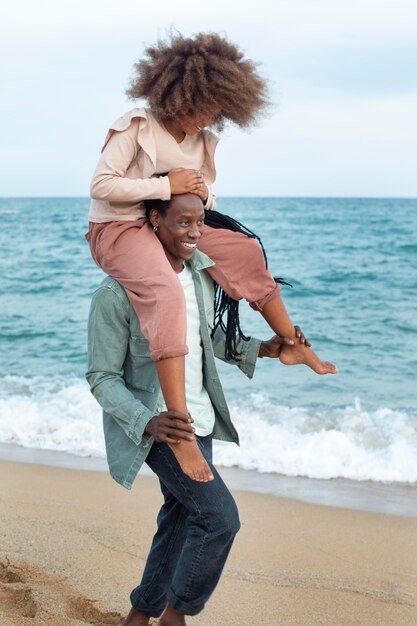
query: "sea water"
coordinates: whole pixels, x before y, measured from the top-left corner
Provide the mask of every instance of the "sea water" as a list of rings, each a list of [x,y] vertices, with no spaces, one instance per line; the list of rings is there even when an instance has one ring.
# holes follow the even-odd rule
[[[283,475],[325,479],[340,477],[357,480],[417,483],[417,234],[417,203],[413,200],[389,199],[219,198],[218,209],[238,219],[262,237],[271,271],[294,285],[281,291],[293,322],[299,324],[320,357],[337,363],[340,373],[336,376],[318,376],[304,366],[288,367],[270,359],[260,359],[253,380],[249,381],[237,368],[219,362],[219,369],[233,418],[240,433],[241,446],[216,443],[216,464]],[[0,234],[0,442],[35,448],[65,451],[81,456],[104,457],[100,409],[85,383],[88,308],[92,293],[104,275],[92,262],[84,235],[87,228],[88,198],[14,198],[0,200],[1,227]],[[242,326],[247,333],[265,339],[272,335],[261,316],[244,304],[241,308]]]

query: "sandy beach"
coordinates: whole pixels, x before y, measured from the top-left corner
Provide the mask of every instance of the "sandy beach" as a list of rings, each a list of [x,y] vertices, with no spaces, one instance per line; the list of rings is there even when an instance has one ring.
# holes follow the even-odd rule
[[[236,491],[242,526],[219,586],[203,613],[188,620],[194,626],[310,626],[321,625],[338,626],[411,626],[417,624],[417,519],[315,505],[261,494]],[[131,492],[124,490],[103,472],[83,471],[5,461],[1,461],[0,552],[0,613],[2,626],[69,626],[118,624],[129,609],[129,591],[137,584],[155,526],[155,519],[161,500],[157,481],[151,477],[140,477]]]

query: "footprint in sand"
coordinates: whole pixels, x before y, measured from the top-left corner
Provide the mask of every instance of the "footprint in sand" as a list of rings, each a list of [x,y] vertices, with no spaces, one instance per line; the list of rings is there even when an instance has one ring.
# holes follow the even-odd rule
[[[84,624],[94,626],[120,626],[124,620],[119,612],[102,612],[94,605],[94,601],[79,594],[69,585],[65,579],[53,579],[40,568],[26,562],[20,561],[12,564],[8,556],[3,556],[0,562],[0,622],[2,626],[80,626]]]
[[[11,612],[26,618],[35,618],[37,611],[37,606],[32,594],[30,588],[25,585],[25,581],[20,569],[12,566],[7,556],[4,562],[0,562],[0,603],[2,611]]]

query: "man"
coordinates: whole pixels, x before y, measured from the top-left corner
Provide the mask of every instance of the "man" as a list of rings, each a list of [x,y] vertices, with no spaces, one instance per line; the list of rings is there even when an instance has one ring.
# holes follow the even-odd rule
[[[141,331],[139,321],[122,286],[111,278],[106,278],[93,296],[89,320],[89,368],[86,376],[92,392],[102,407],[107,457],[111,476],[125,488],[130,488],[142,464],[146,462],[159,477],[164,503],[158,516],[158,529],[153,541],[141,582],[131,593],[132,609],[124,622],[125,626],[148,626],[150,616],[160,617],[159,626],[185,626],[185,615],[199,614],[217,584],[240,523],[235,502],[212,463],[212,438],[238,443],[238,435],[232,423],[215,365],[214,355],[225,360],[225,335],[219,328],[211,339],[214,317],[214,285],[206,270],[213,262],[196,248],[204,226],[204,209],[200,198],[192,194],[176,195],[169,201],[148,201],[147,216],[171,266],[183,286],[187,312],[187,341],[189,348],[186,365],[187,414],[175,411],[165,411],[155,363],[150,358],[149,345]],[[238,342],[240,359],[233,362],[251,379],[257,358],[265,356],[277,358],[283,345],[293,345],[293,340],[276,336],[265,342],[255,339]],[[183,463],[189,451],[195,450],[202,459],[201,472],[187,473]]]

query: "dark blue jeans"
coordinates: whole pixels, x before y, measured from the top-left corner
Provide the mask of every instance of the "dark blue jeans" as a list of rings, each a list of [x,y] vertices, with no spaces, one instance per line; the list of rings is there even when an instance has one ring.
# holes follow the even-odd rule
[[[164,502],[157,519],[158,529],[154,537],[140,585],[133,590],[130,597],[132,605],[136,610],[154,617],[160,616],[167,604],[171,603],[178,612],[185,615],[195,615],[200,612],[217,585],[235,536],[241,526],[235,501],[212,463],[212,436],[196,438],[214,476],[214,480],[206,483],[194,482],[183,473],[173,453],[167,444],[154,443],[146,461],[159,478]]]

